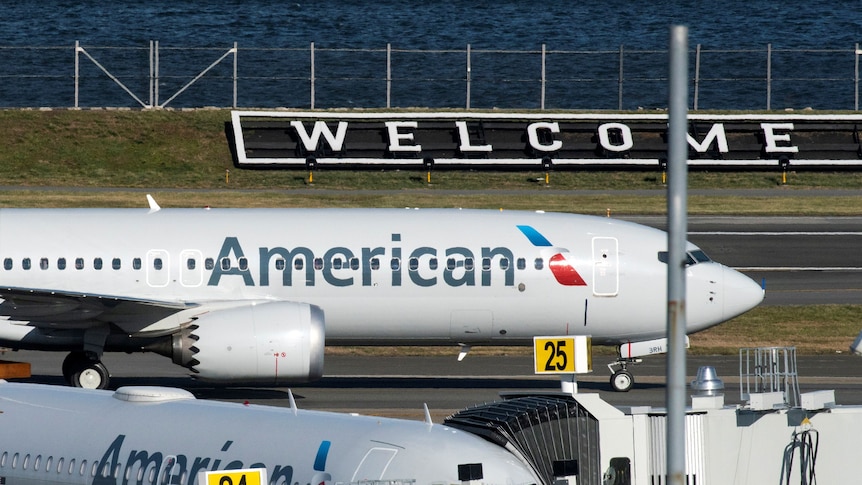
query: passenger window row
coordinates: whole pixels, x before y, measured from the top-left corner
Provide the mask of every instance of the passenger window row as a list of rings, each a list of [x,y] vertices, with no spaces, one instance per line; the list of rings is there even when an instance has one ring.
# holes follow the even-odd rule
[[[110,469],[106,467],[100,469],[99,461],[93,461],[70,459],[67,464],[64,457],[57,458],[55,466],[53,456],[49,456],[43,460],[42,454],[31,457],[30,453],[22,456],[18,453],[3,452],[0,456],[0,470],[6,469],[27,471],[48,473],[65,474],[72,476],[89,477],[94,478],[100,473],[103,478],[111,477],[118,479],[123,465],[117,464]],[[145,469],[141,467],[135,467],[137,471],[134,479],[139,483],[156,483],[155,467],[149,467],[148,477],[144,477]],[[131,480],[132,467],[126,467],[124,481]]]
[[[337,270],[343,269],[360,270],[360,258],[343,259],[335,256],[330,262],[330,268]],[[220,268],[225,271],[235,267],[243,271],[247,270],[249,266],[247,258],[242,257],[234,261],[230,258],[224,258],[220,260]],[[475,265],[474,259],[469,257],[462,260],[451,258],[446,259],[446,269],[451,271],[459,267],[469,270],[473,270]],[[24,270],[30,270],[34,268],[34,261],[30,258],[21,258],[19,267]],[[69,265],[66,257],[60,257],[55,260],[55,268],[59,270],[66,270]],[[165,268],[164,258],[152,258],[152,269],[159,271]],[[43,257],[38,259],[38,269],[47,270],[51,268],[51,259]],[[420,266],[420,258],[413,257],[408,259],[408,268],[412,271],[418,270]],[[3,269],[8,271],[16,268],[15,259],[6,257],[3,261]],[[103,258],[97,257],[92,260],[92,269],[101,270],[106,266]],[[120,270],[123,266],[122,258],[110,258],[110,268],[114,270]],[[72,267],[77,270],[83,270],[86,266],[85,259],[80,257],[73,260]],[[490,271],[493,267],[491,258],[482,258],[480,268],[484,271]],[[396,271],[401,269],[402,263],[401,258],[391,258],[390,263],[390,268]],[[322,270],[325,264],[324,259],[317,257],[312,260],[313,268],[317,270]],[[199,262],[194,258],[187,258],[185,264],[187,270],[195,270]],[[141,270],[143,266],[142,258],[132,258],[131,267],[135,270]],[[295,258],[293,262],[294,270],[304,270],[305,261],[301,258]],[[428,258],[427,267],[432,270],[438,269],[439,263],[438,258]],[[509,258],[499,258],[499,269],[506,270],[510,268]],[[518,258],[515,262],[517,270],[526,270],[526,258]],[[212,270],[215,266],[214,258],[205,258],[204,263],[205,270]],[[275,268],[280,271],[286,269],[286,261],[280,258],[275,260]],[[533,267],[538,270],[544,269],[544,258],[536,258],[533,263]],[[380,258],[373,258],[369,261],[371,270],[378,270],[380,266]]]

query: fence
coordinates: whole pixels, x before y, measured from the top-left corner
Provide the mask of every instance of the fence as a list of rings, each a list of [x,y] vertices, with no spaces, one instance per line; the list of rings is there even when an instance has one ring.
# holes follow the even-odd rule
[[[0,107],[135,107],[146,108],[185,107],[398,108],[402,107],[603,110],[663,109],[667,102],[667,51],[622,47],[606,50],[549,50],[543,44],[539,50],[491,50],[470,48],[446,50],[399,49],[387,44],[383,49],[323,48],[311,44],[301,48],[269,48],[229,46],[209,48],[166,47],[153,40],[145,47],[81,46],[0,46],[4,66],[0,74]],[[846,110],[859,108],[859,44],[852,49],[774,49],[771,44],[759,49],[708,49],[698,44],[690,53],[691,79],[689,97],[692,109],[752,110],[797,109]]]

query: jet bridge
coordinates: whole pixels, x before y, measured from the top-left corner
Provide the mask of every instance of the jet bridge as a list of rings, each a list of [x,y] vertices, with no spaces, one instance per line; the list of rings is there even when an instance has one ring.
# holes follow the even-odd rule
[[[780,348],[741,349],[740,354],[740,404],[725,405],[723,384],[713,368],[702,368],[691,387],[693,395],[685,417],[686,483],[693,485],[757,485],[768,483],[787,485],[811,485],[815,483],[849,483],[855,481],[853,464],[859,459],[858,440],[862,433],[862,406],[836,405],[833,389],[799,393],[794,347]],[[500,401],[468,408],[447,418],[445,424],[480,436],[507,449],[533,468],[544,485],[570,484],[587,485],[663,485],[667,484],[666,455],[666,409],[643,406],[617,408],[605,402],[595,393],[541,393],[533,395],[510,394]]]

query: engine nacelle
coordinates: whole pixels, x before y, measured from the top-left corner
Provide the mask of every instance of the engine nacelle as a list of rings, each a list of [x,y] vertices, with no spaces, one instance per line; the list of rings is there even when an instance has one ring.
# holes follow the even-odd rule
[[[195,379],[218,383],[252,383],[270,385],[313,381],[320,378],[323,374],[325,330],[323,310],[316,306],[302,303],[286,302],[261,302],[239,307],[211,311],[198,317],[195,323],[173,339],[173,362],[193,370]]]

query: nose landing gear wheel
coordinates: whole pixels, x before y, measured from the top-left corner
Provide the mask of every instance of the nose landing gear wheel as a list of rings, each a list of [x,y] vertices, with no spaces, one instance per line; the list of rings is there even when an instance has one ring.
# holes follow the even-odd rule
[[[622,369],[615,372],[610,379],[610,384],[613,389],[618,392],[626,392],[630,390],[635,382],[632,374],[626,370]]]

